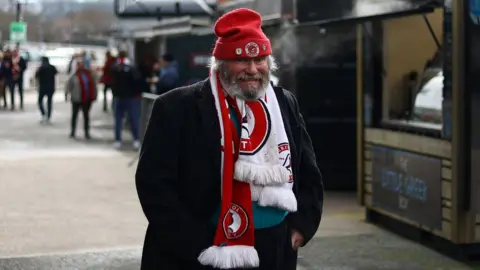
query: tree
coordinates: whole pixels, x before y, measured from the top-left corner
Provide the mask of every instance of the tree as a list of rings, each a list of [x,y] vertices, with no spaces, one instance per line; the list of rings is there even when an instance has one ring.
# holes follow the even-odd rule
[[[44,41],[57,42],[74,42],[74,36],[98,35],[107,31],[115,20],[113,13],[106,12],[89,9],[79,11],[66,13],[64,16],[57,18],[53,18],[45,22],[42,26],[45,31],[44,36]]]

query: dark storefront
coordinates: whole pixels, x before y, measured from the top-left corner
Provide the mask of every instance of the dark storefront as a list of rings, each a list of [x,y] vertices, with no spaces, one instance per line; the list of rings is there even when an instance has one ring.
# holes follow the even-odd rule
[[[356,25],[319,25],[311,20],[329,19],[329,16],[339,16],[347,11],[351,1],[342,1],[320,6],[314,1],[297,1],[296,6],[298,23],[289,25],[272,23],[263,29],[271,39],[274,49],[274,55],[280,67],[279,71],[275,74],[279,79],[279,85],[295,93],[316,153],[318,164],[322,172],[325,189],[330,190],[355,190],[357,185],[356,176],[356,100]],[[311,9],[305,9],[308,2]]]
[[[476,196],[480,190],[480,103],[480,82],[477,78],[480,73],[480,42],[480,1],[471,0],[467,7],[469,10],[468,16],[465,16],[466,34],[466,71],[467,73],[466,86],[470,102],[467,106],[467,121],[470,125],[469,139],[470,145],[469,150],[470,154],[469,158],[472,165],[467,172],[470,176],[471,180],[470,185],[473,191],[472,197],[467,199],[467,205],[472,205],[476,212],[480,214],[480,196]]]
[[[168,38],[166,44],[166,51],[174,55],[180,67],[180,85],[190,84],[208,77],[209,68],[208,67],[213,46],[215,39],[213,34],[209,34],[205,35],[187,35]]]

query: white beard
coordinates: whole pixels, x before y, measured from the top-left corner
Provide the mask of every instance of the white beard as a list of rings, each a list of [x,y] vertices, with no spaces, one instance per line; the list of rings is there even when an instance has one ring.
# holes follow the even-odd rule
[[[248,101],[255,101],[262,97],[264,97],[267,89],[270,82],[270,74],[265,78],[263,80],[261,84],[258,88],[246,89],[242,89],[237,82],[237,80],[228,80],[229,75],[225,72],[220,74],[220,80],[223,87],[229,96],[233,97],[237,97],[243,100]]]

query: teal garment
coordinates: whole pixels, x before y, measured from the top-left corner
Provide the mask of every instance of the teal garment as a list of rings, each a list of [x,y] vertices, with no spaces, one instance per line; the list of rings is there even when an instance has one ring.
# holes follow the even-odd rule
[[[253,215],[254,227],[256,229],[269,228],[277,225],[281,223],[285,218],[289,211],[281,210],[276,208],[270,207],[265,207],[259,206],[256,202],[252,202]],[[233,122],[240,137],[241,137],[241,125],[237,116],[234,109],[230,106],[230,112],[231,118]],[[220,214],[220,206],[212,217],[212,223],[216,225],[218,223],[218,219]]]

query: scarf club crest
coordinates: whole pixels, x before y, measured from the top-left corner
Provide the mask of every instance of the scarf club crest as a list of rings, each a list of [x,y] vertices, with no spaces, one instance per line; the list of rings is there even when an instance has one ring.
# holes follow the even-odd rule
[[[242,207],[235,203],[231,203],[230,209],[226,214],[223,220],[223,227],[226,238],[230,240],[237,239],[244,235],[248,228],[249,222],[248,216],[246,212]]]
[[[240,148],[239,155],[255,155],[265,144],[270,135],[271,131],[271,118],[265,103],[266,102],[260,99],[259,101],[255,102],[247,102],[246,105],[251,110],[247,110],[247,115],[242,121],[242,132],[247,132],[248,136],[242,136],[240,143]]]

